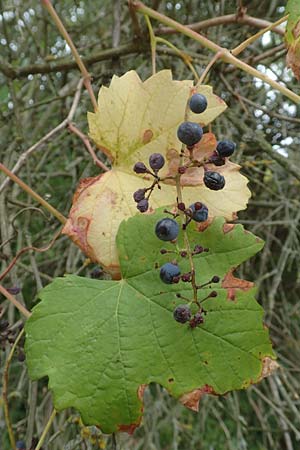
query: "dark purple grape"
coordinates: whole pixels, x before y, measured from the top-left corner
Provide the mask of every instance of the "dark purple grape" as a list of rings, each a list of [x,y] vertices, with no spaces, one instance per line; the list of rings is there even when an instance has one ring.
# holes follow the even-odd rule
[[[221,157],[217,152],[214,152],[212,156],[210,157],[208,162],[209,162],[215,165],[216,166],[221,166],[225,164],[225,158]]]
[[[221,157],[227,157],[231,156],[234,152],[236,147],[236,144],[233,142],[228,140],[223,140],[225,141],[219,141],[216,149],[218,153]]]
[[[203,134],[203,130],[200,125],[194,122],[192,122],[186,121],[188,122],[183,122],[178,128],[177,133],[178,139],[184,144],[188,146],[192,146],[199,142],[201,139]]]
[[[180,323],[185,323],[191,319],[191,313],[190,309],[188,305],[180,305],[176,307],[173,313],[173,316],[176,321]]]
[[[141,213],[142,211],[142,213],[147,211],[149,207],[149,203],[147,199],[144,199],[140,200],[137,204],[137,208]]]
[[[137,202],[137,203],[145,198],[146,189],[138,189],[138,190],[134,192],[133,197],[135,202]]]
[[[212,283],[218,283],[220,281],[220,277],[218,276],[213,276],[211,280]]]
[[[207,220],[208,216],[208,208],[203,204],[199,202],[197,202],[189,206],[189,208],[192,210],[192,219],[196,221],[197,222],[203,222]]]
[[[144,163],[142,162],[137,162],[134,166],[133,168],[134,172],[139,174],[142,173],[146,173],[148,170]]]
[[[161,169],[164,165],[165,164],[165,160],[162,154],[157,153],[153,153],[149,158],[149,164],[153,171],[154,170],[156,172]]]
[[[207,107],[207,100],[205,96],[201,94],[197,93],[193,94],[189,101],[189,106],[192,112],[196,113],[197,114],[201,113],[205,111]]]
[[[166,263],[161,267],[160,272],[160,277],[163,282],[167,284],[170,284],[174,282],[174,278],[179,277],[180,273],[181,273],[179,267],[176,265],[172,263]]]
[[[225,180],[224,176],[217,172],[210,171],[206,171],[204,175],[203,181],[204,181],[205,186],[212,190],[219,190],[224,188],[225,184]]]
[[[155,229],[155,233],[158,238],[164,241],[172,241],[176,239],[178,235],[179,231],[179,226],[177,222],[173,219],[169,218],[164,218],[159,221],[156,225]]]

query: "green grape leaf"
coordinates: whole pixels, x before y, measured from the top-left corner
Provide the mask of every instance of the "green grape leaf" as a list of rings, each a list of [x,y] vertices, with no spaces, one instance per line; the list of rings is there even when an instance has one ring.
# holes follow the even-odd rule
[[[289,15],[286,28],[285,38],[287,45],[288,49],[287,58],[287,66],[292,68],[295,76],[300,81],[300,4],[299,0],[288,0],[285,13]]]
[[[205,299],[202,304],[207,313],[203,325],[193,329],[188,325],[176,322],[173,317],[173,309],[184,301],[175,294],[192,298],[191,283],[165,284],[159,278],[159,266],[175,258],[174,254],[160,254],[160,248],[175,249],[174,244],[157,240],[154,231],[155,223],[165,215],[160,210],[151,215],[138,215],[121,223],[117,238],[122,275],[121,281],[100,281],[72,275],[56,279],[40,292],[41,303],[34,307],[32,315],[26,323],[26,360],[31,379],[49,376],[49,388],[53,391],[55,408],[59,410],[69,407],[77,408],[86,424],[97,424],[106,434],[118,430],[131,432],[140,424],[143,408],[143,393],[146,385],[155,381],[166,388],[170,394],[192,409],[197,409],[200,397],[205,393],[220,395],[232,390],[245,388],[271,373],[277,365],[266,328],[263,323],[263,310],[254,298],[255,290],[251,282],[235,278],[232,271],[263,247],[262,241],[243,229],[242,225],[227,225],[223,218],[217,218],[200,233],[192,223],[187,229],[192,249],[197,243],[210,250],[193,256],[197,284],[207,283],[216,274],[221,280],[200,290],[198,300],[202,300],[213,290],[217,291],[217,297]],[[188,258],[176,257],[182,273],[190,270]],[[179,248],[184,248],[181,232],[178,241]]]

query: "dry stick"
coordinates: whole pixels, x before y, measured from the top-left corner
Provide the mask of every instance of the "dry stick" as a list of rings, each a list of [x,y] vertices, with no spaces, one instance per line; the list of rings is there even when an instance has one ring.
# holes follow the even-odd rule
[[[83,76],[85,86],[88,92],[95,111],[97,111],[98,107],[96,99],[91,85],[91,80],[90,82],[91,77],[86,68],[70,36],[64,26],[61,20],[54,9],[50,0],[41,0],[45,7],[48,11],[52,17],[58,29],[70,47],[74,57]]]
[[[56,414],[56,410],[54,408],[47,423],[45,429],[44,429],[42,434],[38,442],[36,448],[35,446],[35,450],[40,450],[43,444],[47,434],[51,426]]]
[[[200,34],[164,15],[157,12],[138,1],[132,0],[133,5],[137,11],[147,15],[173,28],[198,42],[215,53],[222,52],[220,59],[227,63],[232,64],[249,74],[260,79],[282,93],[296,103],[300,103],[300,96],[299,96],[287,88],[281,85],[256,69],[250,66],[233,55],[231,54],[230,50],[221,47]]]
[[[272,24],[269,21],[250,16],[245,14],[241,15],[235,14],[228,14],[230,15],[221,16],[212,18],[188,25],[186,26],[192,30],[197,31],[221,25],[234,24],[243,24],[252,26],[258,28],[265,28]],[[179,31],[172,28],[166,28],[162,27],[156,30],[156,34],[173,34]],[[278,27],[272,29],[272,31],[282,36],[284,35],[284,30]]]
[[[0,170],[2,171],[10,178],[16,183],[26,192],[33,198],[43,206],[53,215],[63,224],[65,224],[67,220],[62,214],[51,205],[43,198],[34,191],[25,183],[8,169],[1,163],[0,164]]]
[[[3,375],[3,385],[2,394],[4,406],[4,410],[5,420],[9,437],[10,443],[13,450],[16,448],[16,444],[15,439],[13,432],[9,414],[8,395],[8,383],[9,369],[12,358],[15,350],[18,344],[24,333],[24,329],[22,329],[15,341],[11,349],[7,359],[5,363]]]
[[[11,294],[1,285],[0,286],[0,291],[10,302],[14,304],[19,311],[27,318],[29,318],[31,314],[15,297]]]
[[[80,99],[83,82],[81,78],[77,86],[72,105],[69,112],[67,117],[58,125],[48,133],[35,144],[28,149],[24,153],[23,152],[10,172],[14,174],[18,173],[28,157],[37,150],[53,136],[61,130],[65,128],[73,119]],[[0,194],[9,182],[9,178],[6,178],[0,187]]]
[[[49,250],[61,233],[61,229],[59,229],[59,230],[55,235],[51,241],[47,246],[42,248],[38,248],[33,246],[28,246],[20,250],[13,259],[5,270],[0,275],[0,281],[5,277],[16,263],[19,257],[24,253],[31,250],[36,251],[41,253]]]
[[[287,15],[265,28],[261,30],[257,33],[254,35],[250,37],[233,49],[232,48],[231,53],[235,56],[236,56],[241,53],[244,49],[250,45],[268,31],[272,30],[273,28],[287,20],[288,16],[288,13]]]
[[[91,145],[89,140],[87,136],[78,129],[73,123],[69,123],[68,128],[68,129],[79,137],[83,142],[88,151],[91,155],[94,162],[97,166],[105,171],[109,171],[110,169],[106,167],[106,165],[97,157],[95,152]]]

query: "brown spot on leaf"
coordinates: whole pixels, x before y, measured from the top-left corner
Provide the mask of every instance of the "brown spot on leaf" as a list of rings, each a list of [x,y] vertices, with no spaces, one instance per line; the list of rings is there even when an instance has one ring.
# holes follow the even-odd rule
[[[210,386],[206,384],[202,388],[196,389],[186,394],[182,395],[179,399],[179,400],[183,405],[192,410],[198,412],[199,408],[199,402],[201,398],[204,394],[216,394],[211,386]]]
[[[270,375],[280,367],[278,363],[273,359],[269,357],[265,357],[262,361],[263,362],[262,371],[258,381],[260,381],[264,378],[269,376]]]
[[[142,402],[143,400],[143,398],[145,390],[146,389],[148,385],[146,384],[141,384],[138,388],[137,395],[138,393],[138,397]]]
[[[144,145],[145,144],[146,144],[150,142],[153,136],[153,133],[151,129],[148,129],[144,131],[142,140]]]
[[[201,222],[198,224],[197,225],[197,230],[200,232],[204,232],[209,226],[212,222],[212,219],[209,218],[209,219],[203,222]]]
[[[223,227],[223,231],[225,235],[226,234],[232,231],[235,226],[235,224],[228,223],[224,223]]]
[[[118,427],[118,431],[125,432],[126,432],[131,435],[132,434],[133,434],[136,428],[140,425],[140,420],[139,423],[135,423],[128,425],[119,425]]]
[[[236,290],[241,290],[246,291],[253,287],[253,283],[249,281],[240,279],[235,277],[232,273],[234,269],[233,270],[228,272],[223,279],[221,284],[222,288],[227,289],[227,299],[234,301],[235,299],[236,294]]]

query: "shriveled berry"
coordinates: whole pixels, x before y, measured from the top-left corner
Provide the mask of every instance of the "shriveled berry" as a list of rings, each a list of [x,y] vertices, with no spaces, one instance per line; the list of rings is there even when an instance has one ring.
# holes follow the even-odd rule
[[[184,211],[185,209],[185,204],[183,202],[179,202],[177,206],[179,210]]]
[[[178,169],[178,173],[180,174],[184,174],[186,172],[187,168],[188,167],[183,166],[180,166]]]
[[[203,133],[203,130],[200,125],[194,122],[185,121],[178,128],[177,133],[178,139],[184,144],[188,146],[192,146],[199,142],[202,137]]]
[[[225,180],[224,176],[217,172],[210,171],[206,171],[204,175],[203,181],[204,181],[205,186],[212,190],[220,190],[224,188],[225,184]]]
[[[204,319],[201,313],[199,312],[197,313],[196,313],[190,321],[190,324],[191,328],[194,328],[200,325],[204,322]]]
[[[162,254],[166,254],[168,251],[165,249],[161,249],[160,252]]]
[[[194,250],[194,254],[199,254],[203,252],[204,251],[203,247],[197,244],[196,246],[195,244]]]
[[[133,168],[134,172],[139,174],[142,173],[146,173],[148,170],[144,163],[142,162],[137,162],[134,166]]]
[[[216,149],[218,153],[221,157],[227,157],[231,156],[234,152],[236,147],[236,144],[233,142],[228,140],[223,140],[225,141],[219,141]]]
[[[209,162],[215,165],[216,166],[221,166],[225,164],[225,158],[220,156],[217,152],[214,152],[211,157],[210,157],[208,162]]]
[[[191,273],[186,273],[181,276],[181,280],[184,282],[190,282],[192,278],[192,277]]]
[[[211,280],[212,283],[218,283],[220,281],[220,277],[218,276],[213,276]]]
[[[180,256],[184,258],[187,257],[187,251],[181,251],[180,254]]]
[[[157,222],[155,229],[155,233],[158,238],[164,241],[172,241],[177,238],[179,231],[179,226],[177,222],[173,219],[169,218],[164,218]]]
[[[188,305],[180,305],[176,307],[173,313],[173,316],[176,321],[180,323],[185,323],[191,319],[191,313],[190,309]]]
[[[201,94],[197,93],[193,94],[189,101],[189,106],[192,112],[196,113],[197,114],[201,113],[205,111],[207,107],[207,100],[205,96]]]
[[[149,207],[149,203],[147,199],[144,199],[140,201],[137,204],[137,208],[141,213],[142,211],[142,213],[147,211]]]
[[[138,189],[138,190],[134,192],[133,197],[135,202],[137,202],[137,203],[145,198],[146,189]]]
[[[101,267],[97,267],[93,269],[91,273],[91,278],[95,279],[99,279],[103,274],[103,269],[99,268]]]
[[[207,220],[208,216],[208,208],[203,204],[199,202],[197,202],[189,206],[192,212],[192,219],[196,221],[197,222],[202,222]]]
[[[173,279],[180,276],[180,268],[176,265],[172,263],[166,263],[161,267],[160,272],[160,277],[163,282],[167,284],[170,284],[174,282]]]
[[[209,297],[217,297],[218,294],[217,291],[212,291],[209,295]]]
[[[162,154],[158,153],[154,153],[150,155],[149,160],[149,164],[151,168],[155,171],[157,171],[161,169],[164,165],[165,164],[165,160]]]

